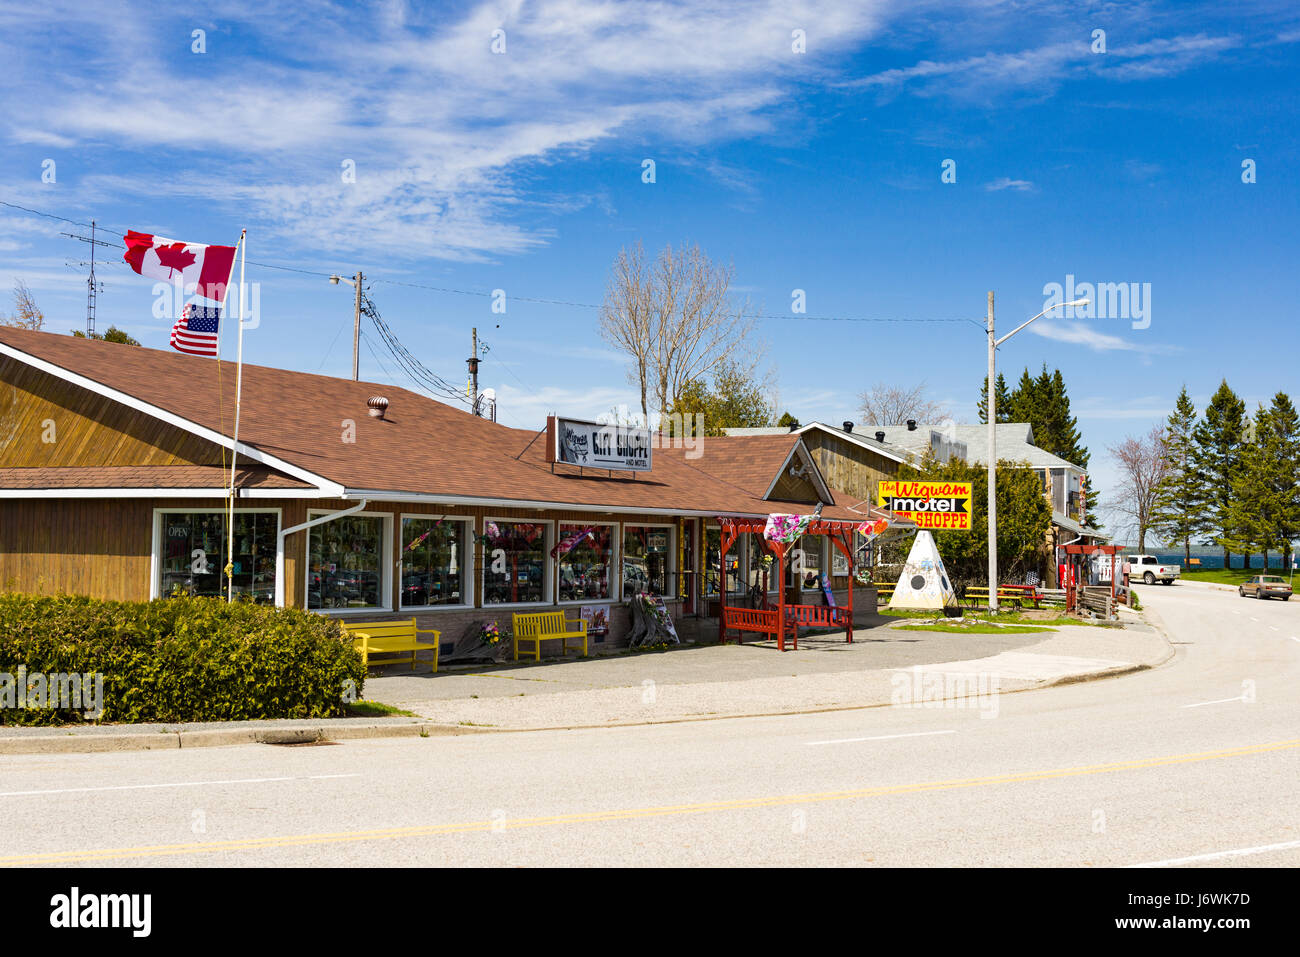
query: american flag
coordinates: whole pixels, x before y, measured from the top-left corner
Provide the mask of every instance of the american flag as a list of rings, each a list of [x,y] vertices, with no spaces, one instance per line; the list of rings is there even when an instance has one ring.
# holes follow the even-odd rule
[[[184,307],[182,317],[177,320],[173,327],[170,338],[170,343],[176,350],[190,354],[216,357],[218,350],[218,336],[220,316],[220,307],[209,307],[191,303]]]

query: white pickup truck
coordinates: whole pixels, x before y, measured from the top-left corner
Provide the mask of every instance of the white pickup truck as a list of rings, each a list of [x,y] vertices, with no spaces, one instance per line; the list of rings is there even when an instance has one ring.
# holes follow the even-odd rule
[[[1130,582],[1139,580],[1147,584],[1153,584],[1158,580],[1167,585],[1171,585],[1181,575],[1181,565],[1163,564],[1154,555],[1138,554],[1125,556],[1125,570],[1129,577]]]

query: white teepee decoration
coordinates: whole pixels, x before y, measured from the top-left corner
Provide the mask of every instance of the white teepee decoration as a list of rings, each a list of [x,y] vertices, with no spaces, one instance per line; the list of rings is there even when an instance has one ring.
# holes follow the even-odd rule
[[[956,607],[957,600],[932,534],[926,530],[919,530],[888,607],[896,609],[928,609],[941,610],[948,607]]]

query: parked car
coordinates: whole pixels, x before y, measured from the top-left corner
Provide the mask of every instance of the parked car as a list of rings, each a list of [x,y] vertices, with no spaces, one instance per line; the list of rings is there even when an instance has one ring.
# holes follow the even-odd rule
[[[1257,599],[1261,599],[1277,597],[1288,601],[1292,594],[1292,586],[1285,580],[1276,576],[1256,576],[1249,579],[1239,587],[1239,595],[1243,597],[1249,595]]]
[[[1158,580],[1167,585],[1171,585],[1181,575],[1181,566],[1172,564],[1163,564],[1155,556],[1146,554],[1130,555],[1125,558],[1125,568],[1131,581],[1140,580],[1146,584],[1153,584]]]

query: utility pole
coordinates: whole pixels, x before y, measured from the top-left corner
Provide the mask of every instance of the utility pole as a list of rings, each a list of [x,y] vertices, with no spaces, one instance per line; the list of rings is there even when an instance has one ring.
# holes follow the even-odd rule
[[[996,492],[996,386],[995,357],[997,342],[995,335],[994,292],[990,290],[987,295],[988,379],[986,391],[988,463],[987,468],[988,564],[989,607],[994,612],[998,611],[998,598]]]
[[[353,381],[359,381],[359,341],[363,274],[359,269],[355,276],[355,299],[352,376]]]
[[[472,414],[479,415],[478,400],[479,393],[478,386],[478,367],[479,363],[477,339],[477,329],[472,327],[472,355],[467,361],[469,372],[468,397],[470,401]]]

